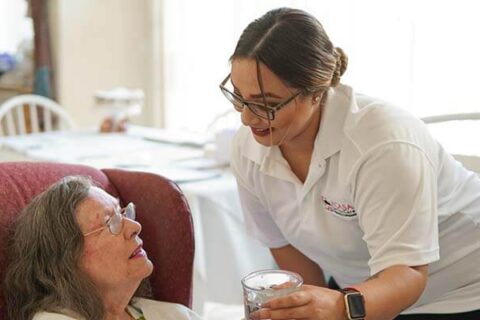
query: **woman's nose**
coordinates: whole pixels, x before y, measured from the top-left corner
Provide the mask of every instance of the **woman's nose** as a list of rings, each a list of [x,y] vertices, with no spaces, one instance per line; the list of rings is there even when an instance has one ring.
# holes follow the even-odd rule
[[[142,227],[140,223],[134,220],[132,220],[128,218],[124,218],[123,220],[124,226],[124,234],[127,239],[130,239],[135,236],[139,235],[142,229]]]
[[[241,114],[241,120],[243,124],[247,126],[252,125],[254,125],[260,123],[262,120],[247,107],[245,106],[242,111]]]

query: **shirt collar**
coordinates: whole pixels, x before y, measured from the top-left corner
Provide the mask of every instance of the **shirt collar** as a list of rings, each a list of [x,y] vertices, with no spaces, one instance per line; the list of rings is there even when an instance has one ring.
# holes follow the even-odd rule
[[[314,159],[311,160],[320,162],[325,160],[336,153],[341,149],[345,133],[346,120],[349,113],[356,112],[358,108],[354,92],[351,88],[345,85],[338,85],[337,87],[329,89],[328,93],[327,100],[322,111],[320,127],[315,140],[314,147]]]
[[[128,311],[132,317],[137,320],[145,320],[145,318],[140,307],[132,304],[127,306]]]

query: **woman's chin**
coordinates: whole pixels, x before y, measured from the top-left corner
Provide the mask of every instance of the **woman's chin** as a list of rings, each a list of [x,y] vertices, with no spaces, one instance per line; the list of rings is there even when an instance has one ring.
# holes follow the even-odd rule
[[[273,145],[275,145],[275,136],[271,137],[270,134],[261,136],[253,134],[253,136],[257,143],[258,143],[264,146],[268,147],[272,145],[272,139],[273,141]]]
[[[146,266],[146,273],[145,278],[151,275],[153,271],[153,263],[147,258],[146,264],[145,268]]]
[[[134,269],[136,269],[134,273],[136,275],[135,278],[139,278],[137,279],[142,280],[145,278],[146,278],[152,274],[154,268],[152,263],[149,259],[145,257],[143,263],[139,266]]]

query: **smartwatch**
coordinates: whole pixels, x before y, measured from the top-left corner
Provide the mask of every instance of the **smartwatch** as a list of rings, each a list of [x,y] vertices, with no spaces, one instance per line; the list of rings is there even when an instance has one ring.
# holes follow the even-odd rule
[[[364,320],[366,316],[365,303],[364,298],[361,292],[354,288],[345,288],[340,290],[344,295],[345,304],[347,316],[347,320]]]

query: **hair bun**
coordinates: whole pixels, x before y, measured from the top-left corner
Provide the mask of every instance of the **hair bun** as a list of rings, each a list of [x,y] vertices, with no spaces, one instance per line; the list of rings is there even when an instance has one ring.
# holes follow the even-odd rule
[[[336,59],[336,66],[332,76],[331,82],[331,86],[333,87],[337,86],[340,81],[341,76],[344,74],[347,68],[348,62],[348,57],[342,49],[338,47],[335,47],[334,52]]]

